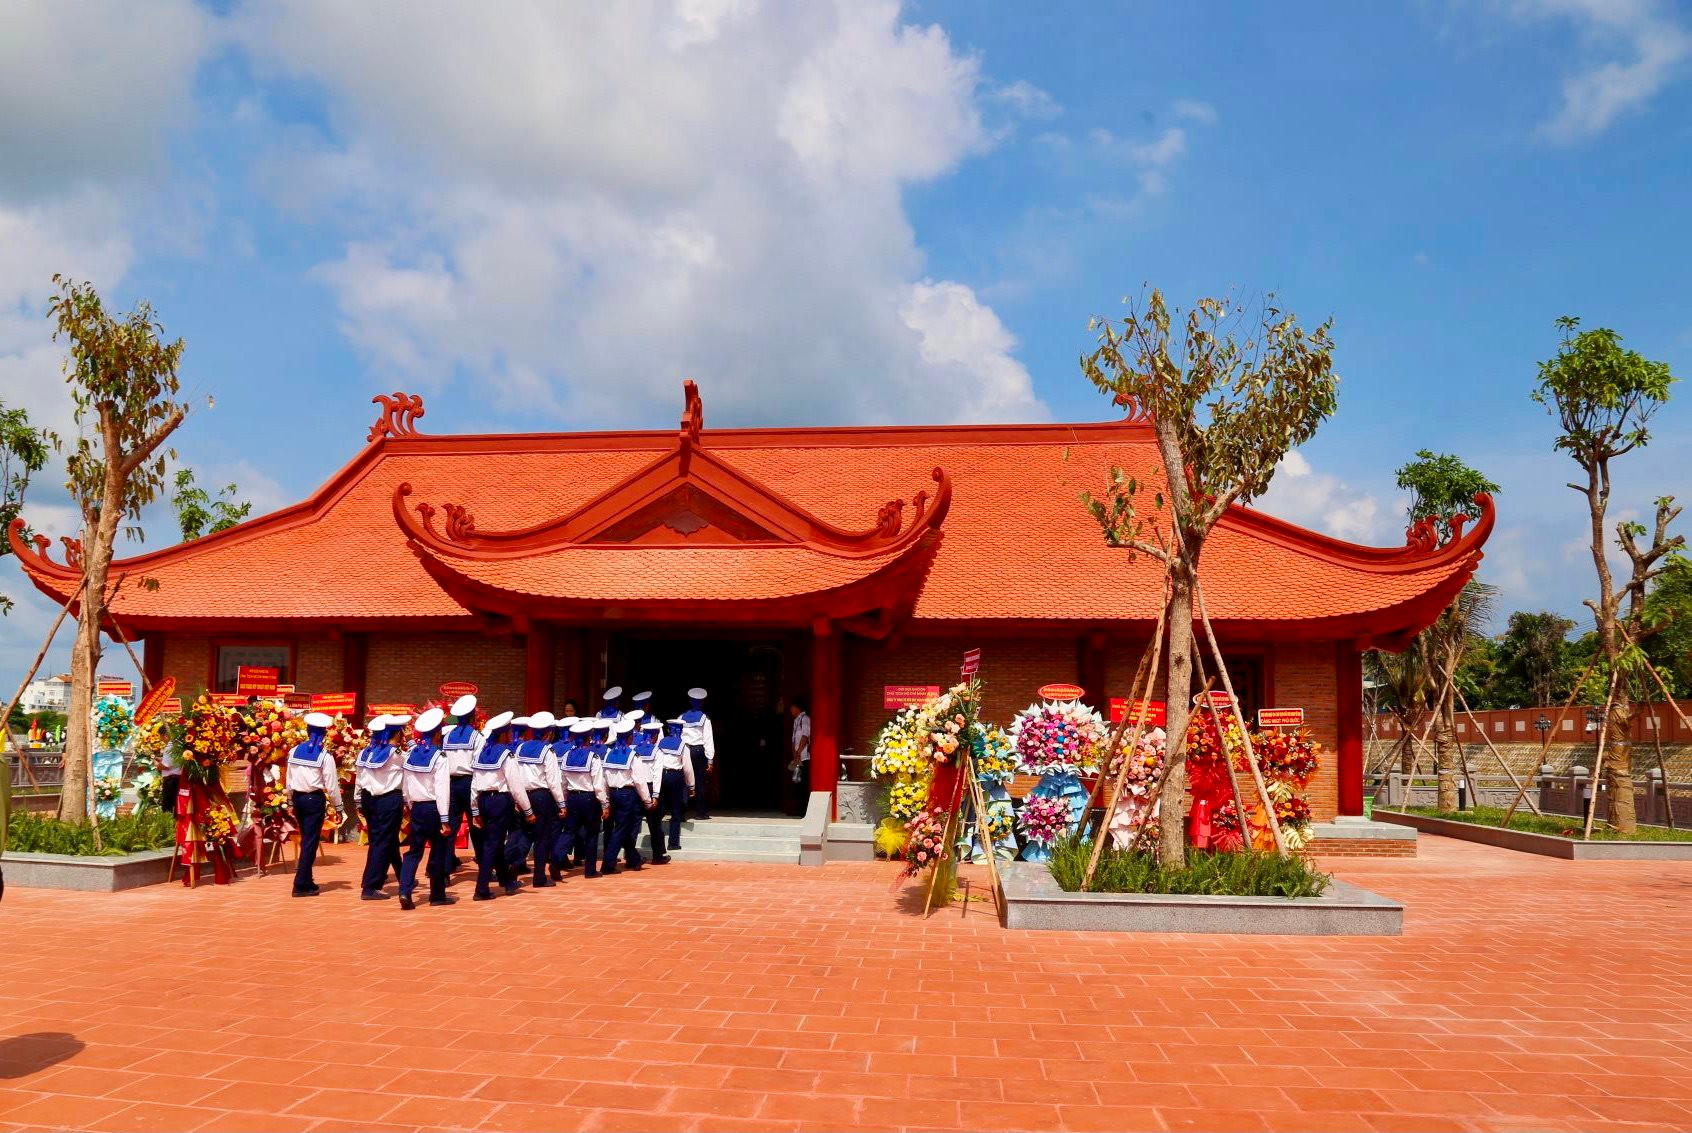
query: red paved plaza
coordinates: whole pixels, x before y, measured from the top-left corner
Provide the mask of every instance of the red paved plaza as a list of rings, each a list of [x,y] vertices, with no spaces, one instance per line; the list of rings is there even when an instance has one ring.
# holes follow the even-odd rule
[[[1692,1128],[1692,865],[1559,862],[1426,837],[1419,860],[1333,861],[1340,876],[1407,901],[1406,935],[1395,939],[1169,937],[1006,932],[981,910],[919,918],[890,890],[895,866],[780,867],[690,863],[440,910],[357,901],[351,848],[336,849],[323,898],[291,901],[283,875],[190,892],[162,887],[104,896],[12,889],[0,909],[0,1127],[229,1130],[395,1128],[569,1129],[1019,1128],[1026,1129],[1624,1129]]]

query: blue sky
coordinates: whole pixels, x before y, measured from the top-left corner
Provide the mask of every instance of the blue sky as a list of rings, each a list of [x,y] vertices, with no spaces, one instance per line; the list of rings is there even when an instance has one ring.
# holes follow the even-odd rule
[[[1213,6],[780,5],[737,0],[584,8],[507,6],[495,22],[463,8],[197,6],[178,0],[132,9],[12,5],[0,22],[0,398],[64,428],[69,414],[41,311],[53,270],[91,278],[122,305],[146,296],[187,344],[184,385],[217,405],[195,413],[177,439],[181,458],[213,483],[235,479],[263,510],[303,497],[357,450],[379,391],[422,391],[437,432],[673,424],[683,376],[702,382],[709,424],[1103,418],[1107,408],[1077,373],[1088,321],[1149,281],[1182,303],[1201,294],[1274,292],[1308,323],[1335,318],[1341,411],[1284,470],[1265,508],[1358,541],[1397,543],[1403,522],[1391,471],[1422,446],[1458,453],[1503,484],[1500,526],[1482,573],[1505,588],[1503,609],[1551,607],[1577,617],[1592,576],[1568,462],[1551,451],[1551,420],[1526,397],[1563,313],[1617,328],[1634,348],[1692,374],[1692,303],[1689,299],[1692,14],[1645,0],[1526,0],[1474,4]],[[1650,448],[1618,466],[1618,515],[1665,493],[1692,495],[1692,392],[1680,389]],[[0,585],[20,606],[0,628],[0,679],[22,670],[52,614],[3,560]],[[54,534],[72,530],[57,476],[42,476],[28,515]],[[171,541],[162,515],[148,545]]]

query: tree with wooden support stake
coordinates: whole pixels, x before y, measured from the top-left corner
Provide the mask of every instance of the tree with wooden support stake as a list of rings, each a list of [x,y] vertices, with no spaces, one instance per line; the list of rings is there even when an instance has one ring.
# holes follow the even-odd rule
[[[1332,369],[1331,320],[1308,334],[1270,298],[1254,307],[1216,298],[1199,299],[1189,311],[1172,310],[1155,288],[1142,301],[1126,300],[1127,314],[1120,322],[1095,317],[1096,348],[1080,360],[1085,377],[1131,417],[1153,428],[1164,474],[1161,483],[1144,485],[1118,467],[1111,470],[1103,495],[1081,494],[1109,544],[1158,559],[1168,568],[1167,783],[1158,856],[1170,867],[1185,863],[1185,746],[1193,692],[1194,600],[1206,538],[1232,505],[1260,497],[1287,452],[1310,439],[1335,408],[1338,380]]]

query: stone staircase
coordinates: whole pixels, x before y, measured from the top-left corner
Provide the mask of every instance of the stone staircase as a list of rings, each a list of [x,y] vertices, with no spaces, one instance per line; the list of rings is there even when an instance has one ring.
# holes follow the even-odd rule
[[[701,822],[690,819],[683,823],[680,848],[669,852],[676,861],[724,861],[799,864],[801,819],[772,815],[714,815],[709,821]],[[640,844],[643,854],[648,849],[644,829]]]

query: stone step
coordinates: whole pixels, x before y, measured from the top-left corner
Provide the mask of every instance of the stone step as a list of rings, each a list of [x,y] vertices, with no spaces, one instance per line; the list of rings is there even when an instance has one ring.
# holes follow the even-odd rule
[[[790,850],[797,855],[801,841],[796,838],[747,838],[743,839],[711,838],[701,836],[683,837],[681,849],[688,850],[726,851],[740,849],[759,852],[786,852]]]
[[[800,823],[797,819],[786,822],[763,820],[713,819],[707,822],[685,821],[682,827],[684,840],[690,833],[696,836],[751,837],[799,837]]]
[[[718,849],[698,849],[686,848],[669,851],[673,861],[727,861],[794,865],[799,862],[799,848],[796,843],[789,851],[769,851],[734,848]]]

